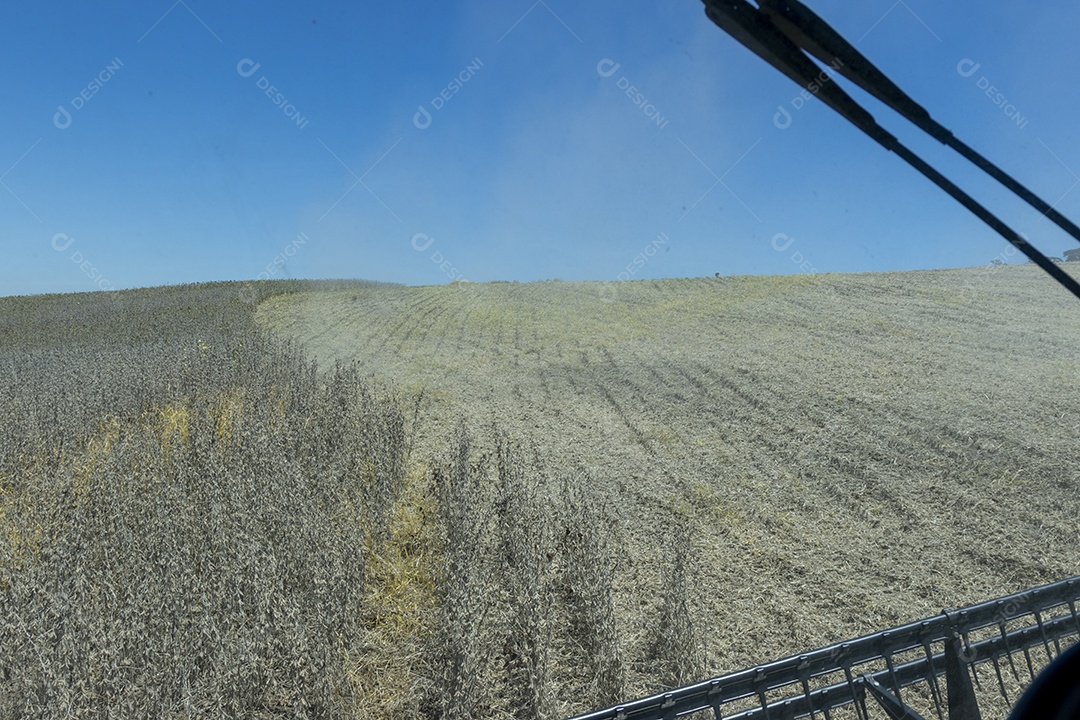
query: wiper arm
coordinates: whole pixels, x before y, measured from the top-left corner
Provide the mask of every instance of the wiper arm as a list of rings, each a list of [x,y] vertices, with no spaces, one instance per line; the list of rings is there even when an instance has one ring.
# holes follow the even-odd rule
[[[849,60],[852,64],[852,80],[873,94],[900,111],[937,130],[930,134],[945,143],[946,136],[976,155],[930,118],[929,114],[901,91],[835,31],[805,7],[791,0],[776,2],[761,0],[763,8],[759,10],[745,0],[703,0],[707,16],[722,29],[805,89],[816,85],[815,95],[888,150],[896,154],[966,207],[1079,299],[1080,284],[1015,231],[907,148],[879,125],[870,114],[834,83],[822,83],[815,81],[821,70],[802,49],[806,48],[841,72]],[[978,156],[985,163],[1002,175],[1001,171]],[[793,19],[805,21],[807,25],[799,25]],[[774,8],[785,7],[783,15]],[[795,5],[803,9],[801,15]],[[782,25],[774,21],[779,17]]]
[[[958,139],[946,128],[932,118],[929,112],[905,93],[851,44],[814,12],[797,0],[758,0],[761,10],[781,32],[794,42],[903,116],[918,127],[942,143],[954,149],[1079,241],[1080,228],[1074,223],[979,153]]]
[[[706,5],[706,14],[718,26],[804,88],[813,83],[822,71],[787,35],[780,32],[770,19],[744,0],[703,0]],[[878,125],[871,115],[835,84],[817,83],[816,96],[866,133],[890,149],[898,140]]]

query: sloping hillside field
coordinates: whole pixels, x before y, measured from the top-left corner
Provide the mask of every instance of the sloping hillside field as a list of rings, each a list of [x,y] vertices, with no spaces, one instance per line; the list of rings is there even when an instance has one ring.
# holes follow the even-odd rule
[[[558,624],[574,622],[550,610],[546,681],[557,689],[557,711],[569,712],[660,690],[665,683],[712,676],[1080,572],[1080,306],[1032,266],[869,275],[712,278],[614,283],[459,284],[434,287],[376,287],[273,297],[259,306],[257,321],[276,335],[297,341],[322,364],[354,361],[362,373],[405,390],[412,408],[413,459],[453,464],[462,419],[472,440],[471,457],[498,462],[502,441],[515,448],[514,465],[535,498],[533,515],[510,520],[527,527],[561,507],[555,498],[575,487],[593,508],[603,557],[609,558],[614,637],[581,640]],[[561,668],[594,642],[615,658],[580,677]]]
[[[553,719],[582,713],[1080,573],[1080,306],[1034,267],[864,275],[720,278],[606,283],[466,284],[414,288],[361,282],[216,283],[123,292],[0,298],[0,717]],[[989,702],[984,717],[1004,717],[1005,708]]]

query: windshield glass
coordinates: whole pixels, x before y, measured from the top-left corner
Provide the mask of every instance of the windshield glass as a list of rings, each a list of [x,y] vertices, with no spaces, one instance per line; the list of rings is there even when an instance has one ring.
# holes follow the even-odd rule
[[[0,269],[0,638],[11,651],[0,680],[0,716],[120,709],[142,716],[567,717],[693,683],[1080,574],[1078,302],[1062,284],[1079,268],[1080,156],[1076,151],[1076,5],[811,2],[812,10],[929,114],[918,118],[844,77],[852,56],[816,56],[797,85],[776,53],[802,52],[778,2],[589,4],[551,2],[390,5],[168,2],[9,4],[0,12],[6,112],[0,154],[5,261]],[[1002,717],[1030,676],[1020,673],[978,702]],[[837,114],[836,88],[872,115]],[[1037,203],[992,177],[987,162],[1009,174]],[[943,189],[937,170],[974,199]],[[1049,642],[1033,673],[1063,647]],[[932,709],[929,685],[911,703]]]

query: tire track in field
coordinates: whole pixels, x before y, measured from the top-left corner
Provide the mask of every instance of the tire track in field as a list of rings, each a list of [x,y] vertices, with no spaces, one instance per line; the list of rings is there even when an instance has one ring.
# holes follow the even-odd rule
[[[630,396],[631,402],[623,402],[623,406],[631,408],[635,417],[631,421],[641,435],[647,439],[648,449],[653,454],[664,454],[676,452],[676,434],[688,438],[685,427],[672,420],[675,410],[690,399],[678,392],[670,377],[659,373],[657,363],[668,369],[672,361],[663,355],[646,357],[639,352],[635,344],[628,344],[617,348],[617,354],[607,347],[602,348],[601,352],[610,369],[609,376],[619,378],[613,384],[623,397]]]
[[[393,340],[410,321],[415,322],[418,314],[423,310],[435,305],[437,301],[434,295],[419,291],[410,292],[410,301],[403,307],[393,307],[394,319],[390,320],[389,312],[383,322],[379,324],[378,341],[374,349],[372,354],[385,355],[389,345]],[[392,327],[387,327],[388,323],[396,322]]]
[[[847,460],[843,441],[858,430],[859,441],[855,451],[865,452],[868,445],[862,441],[870,434],[874,439],[868,446],[879,449],[889,447],[885,440],[889,436],[883,430],[887,423],[880,413],[867,413],[857,418],[850,412],[851,401],[822,403],[823,395],[834,392],[833,388],[823,387],[816,395],[810,395],[800,402],[790,393],[782,394],[774,390],[767,399],[762,391],[769,386],[750,376],[744,385],[724,376],[717,375],[710,367],[698,363],[697,371],[711,386],[723,388],[750,410],[741,417],[741,422],[766,427],[769,432],[752,437],[753,446],[764,445],[780,457],[785,457],[804,473],[810,465],[832,467],[849,478],[865,478],[873,468],[866,463]],[[896,465],[904,456],[879,453],[872,466]],[[783,438],[788,442],[781,442],[773,438]],[[777,416],[785,416],[786,420],[780,421]]]
[[[467,305],[463,315],[461,324],[457,334],[457,343],[459,348],[464,349],[468,349],[470,353],[469,363],[475,366],[480,352],[480,345],[474,333],[471,332],[473,315],[481,304],[478,300]]]
[[[449,302],[436,302],[422,310],[424,314],[418,314],[413,324],[409,326],[407,331],[401,334],[401,339],[393,353],[400,355],[404,354],[406,346],[411,338],[416,334],[417,338],[414,342],[418,351],[422,351],[433,329],[437,329],[440,325],[440,320],[455,309]]]
[[[591,387],[602,396],[611,407],[615,414],[626,427],[637,442],[649,456],[653,454],[653,447],[624,407],[615,397],[604,382],[594,382]]]
[[[761,421],[770,418],[772,407],[783,407],[789,403],[789,397],[774,392],[750,370],[732,365],[729,373],[722,375],[713,368],[698,361],[672,363],[671,369],[681,380],[681,384],[697,393],[699,400],[707,400],[703,407],[701,403],[693,407],[697,411],[703,411],[728,428],[761,426]],[[741,383],[732,379],[733,375],[743,375],[748,379]],[[769,442],[770,449],[780,448]]]
[[[395,355],[402,355],[404,348],[414,334],[427,326],[431,319],[431,313],[446,309],[437,302],[428,302],[418,307],[415,312],[406,312],[402,314],[402,323],[392,332],[388,334],[387,348],[396,338],[398,344],[391,352]]]
[[[368,297],[360,308],[351,307],[348,302],[339,301],[334,307],[335,317],[344,317],[344,320],[335,323],[329,330],[343,333],[347,332],[358,333],[365,330],[369,341],[378,337],[386,335],[386,324],[401,312],[402,307],[408,307],[417,302],[416,293],[404,291],[397,293],[382,293]],[[370,349],[374,355],[377,348]]]
[[[595,433],[602,444],[605,456],[618,457],[625,444],[625,438],[610,432],[608,415],[614,417],[617,425],[629,432],[635,444],[649,452],[648,441],[626,414],[618,401],[604,385],[596,382],[591,376],[579,377],[568,372],[565,377],[571,393],[579,400],[584,400],[583,405],[590,410],[577,416],[581,428],[586,434]],[[603,399],[603,403],[597,404],[594,399]]]
[[[694,412],[713,418],[719,429],[728,431],[724,439],[730,443],[762,445],[772,453],[785,456],[790,454],[787,448],[776,441],[775,437],[791,433],[796,427],[787,422],[778,427],[766,425],[771,418],[776,423],[776,414],[771,411],[772,405],[783,407],[790,403],[789,399],[775,394],[770,403],[765,400],[762,384],[755,385],[753,391],[746,389],[726,375],[717,374],[710,367],[694,364],[690,370],[685,363],[672,363],[671,370],[696,392],[698,402],[693,405]],[[702,376],[711,379],[710,385],[703,381]],[[756,382],[751,375],[751,383]]]
[[[388,369],[387,356],[387,348],[396,331],[430,300],[421,293],[411,289],[397,297],[381,302],[362,318],[358,317],[355,322],[346,326],[342,331],[351,333],[354,338],[363,338],[363,350],[354,342],[352,356],[362,362],[372,373],[383,374]]]
[[[468,346],[461,343],[459,339],[467,327],[474,308],[480,303],[476,297],[469,295],[464,295],[451,302],[447,299],[443,302],[446,312],[438,317],[442,320],[441,324],[434,325],[428,330],[438,330],[434,333],[435,341],[431,351],[432,357],[438,358],[448,363],[444,349],[448,340],[455,345],[458,352]],[[452,338],[451,328],[459,326],[460,320],[460,327],[456,338]]]
[[[373,335],[374,319],[382,308],[379,307],[380,299],[376,297],[370,297],[368,302],[361,303],[357,300],[351,304],[343,299],[333,308],[332,321],[318,339],[320,343],[328,335],[351,337],[354,350],[351,355],[362,358],[368,355],[371,341]]]
[[[755,457],[757,471],[768,477],[770,464],[761,456],[762,445],[781,463],[813,483],[803,491],[794,492],[780,487],[771,487],[761,500],[776,509],[795,508],[799,517],[812,517],[825,508],[839,504],[848,516],[852,531],[869,538],[880,532],[866,513],[866,495],[847,491],[829,492],[834,476],[819,475],[818,464],[800,455],[800,450],[821,440],[801,433],[801,422],[791,423],[773,417],[791,403],[790,394],[783,394],[774,387],[768,395],[747,390],[762,386],[746,368],[732,374],[721,374],[711,366],[698,365],[695,371],[682,366],[677,370],[694,386],[694,374],[698,375],[697,390],[705,397],[717,399],[717,389],[730,394],[740,411],[735,413],[734,424],[751,423],[763,429],[745,443]],[[839,569],[840,565],[831,561],[825,564],[811,552],[804,552],[811,527],[801,523],[789,529],[782,526],[771,530],[777,548],[775,556],[764,556],[760,560],[797,577],[826,579],[826,568]],[[881,483],[874,473],[856,472],[850,477],[863,479],[878,502],[883,503],[898,522],[912,522],[918,519],[909,498],[890,496],[888,486]],[[746,377],[746,386],[733,378]],[[846,551],[838,547],[839,557],[844,557]],[[779,388],[788,388],[787,382],[782,380]],[[835,589],[837,577],[828,585]],[[908,526],[908,538],[915,529]],[[810,404],[810,414],[818,407]],[[796,442],[784,442],[789,437]]]
[[[687,516],[698,542],[700,620],[739,627],[737,634],[720,631],[709,641],[714,653],[754,653],[754,642],[811,642],[827,630],[850,636],[851,623],[897,615],[936,595],[935,577],[949,577],[964,588],[1002,586],[1017,573],[1038,580],[1075,561],[1075,531],[1066,515],[1045,508],[1077,508],[1066,489],[1041,488],[1031,509],[1022,506],[1024,487],[1003,491],[987,479],[959,480],[980,462],[1003,468],[1018,457],[1038,465],[1039,483],[1053,484],[1048,468],[1075,446],[1064,429],[1029,448],[1011,413],[996,425],[990,408],[963,426],[950,421],[961,414],[937,389],[975,388],[949,360],[1000,352],[987,335],[1022,328],[1022,321],[964,327],[964,310],[937,313],[950,319],[926,334],[903,335],[907,327],[937,322],[926,293],[839,282],[840,292],[817,299],[815,286],[753,281],[634,281],[619,285],[612,303],[589,287],[538,285],[408,289],[384,298],[382,312],[341,302],[333,322],[347,328],[375,371],[390,370],[395,379],[438,387],[422,445],[441,451],[452,434],[446,423],[463,416],[480,437],[493,421],[525,446],[541,447],[546,478],[586,476],[598,495],[608,500],[621,545],[620,585],[641,594],[658,593],[664,568],[657,541],[676,517]],[[1038,324],[1015,335],[1030,345],[1017,362],[1067,349],[1067,341],[1037,342]],[[651,619],[628,592],[619,598],[624,627],[637,628]],[[1032,537],[1070,549],[1055,560],[1020,544]],[[778,623],[808,623],[808,632],[773,627]],[[331,346],[334,328],[314,323]],[[962,555],[965,542],[978,544],[985,535],[992,540]],[[1045,365],[1046,379],[1067,368]],[[630,657],[644,651],[631,639]],[[406,319],[405,307],[424,313]]]
[[[891,441],[905,436],[913,446],[920,446],[958,470],[977,467],[976,460],[982,460],[984,465],[990,464],[999,470],[1018,470],[1017,461],[1020,457],[1051,464],[1053,458],[1040,449],[1005,433],[977,429],[974,434],[967,434],[950,425],[941,423],[938,413],[930,414],[920,413],[900,407],[890,409],[888,418],[882,416],[881,409],[863,400],[849,398],[847,406],[859,412],[862,426],[879,430],[886,425],[898,431],[895,437],[879,431],[875,433],[874,446],[894,449]],[[910,448],[897,448],[896,457],[899,463],[911,456]],[[914,470],[920,464],[909,464]]]
[[[629,390],[629,394],[633,395],[634,405],[639,408],[646,409],[651,405],[650,401],[645,395],[641,387],[633,378],[630,370],[620,367],[609,347],[602,346],[599,351],[604,364],[601,368],[607,370],[607,376],[621,378],[622,382],[617,384],[624,390]],[[626,365],[626,367],[635,369],[639,366],[634,361]]]
[[[764,385],[746,370],[722,376],[708,366],[698,364],[695,372],[679,366],[676,370],[713,407],[705,412],[717,419],[715,429],[728,447],[742,457],[741,464],[749,463],[764,477],[801,476],[820,485],[829,476],[824,473],[832,459],[825,419],[817,419],[818,432],[807,428],[810,410],[806,409],[791,415],[793,401],[790,394],[782,394],[773,389],[769,398],[759,389]],[[775,486],[769,491],[774,501],[785,506],[802,507],[805,512],[817,512],[808,498],[792,493],[781,486]],[[868,473],[865,467],[833,467],[858,484],[875,481],[873,472]],[[848,504],[849,512],[857,512],[861,506],[857,499]],[[746,386],[732,379],[733,374],[747,376]],[[896,512],[908,513],[909,508],[897,504]],[[708,454],[700,462],[720,462],[721,458],[710,459]],[[726,412],[719,410],[726,401],[729,405]]]
[[[858,480],[857,485],[830,494],[834,500],[840,500],[852,514],[864,513],[868,499],[885,508],[906,539],[926,524],[926,519],[935,515],[935,501],[903,478],[932,478],[935,472],[930,466],[942,465],[957,468],[949,473],[955,474],[973,465],[970,448],[950,448],[934,437],[935,431],[927,432],[927,428],[934,428],[947,440],[962,444],[968,439],[953,428],[938,424],[931,418],[913,413],[891,411],[886,416],[880,407],[865,401],[850,398],[842,407],[841,427],[851,428],[852,432],[834,432],[838,413],[813,404],[807,406],[806,418],[821,430],[801,442],[811,452],[799,458],[798,470],[803,476],[816,479],[823,489]],[[911,447],[897,445],[897,440],[905,434],[931,453],[913,452]],[[1017,454],[1006,452],[1003,458],[993,460],[999,469],[1010,467],[1008,458]],[[859,491],[858,486],[866,487],[866,492]]]
[[[782,393],[773,389],[767,400],[762,390],[769,388],[768,384],[751,377],[745,387],[727,377],[716,375],[712,368],[698,363],[697,370],[701,377],[709,378],[711,385],[723,387],[760,415],[771,415],[787,410],[797,422],[784,423],[781,431],[800,438],[801,445],[812,450],[811,456],[825,455],[835,458],[839,448],[836,443],[858,429],[860,439],[870,432],[874,438],[873,447],[885,447],[888,435],[882,429],[891,425],[890,420],[868,403],[864,405],[866,412],[858,416],[850,411],[858,402],[849,395],[841,399],[828,397],[841,388],[821,386],[818,391],[803,398],[801,402],[790,392]],[[862,469],[852,466],[844,466],[840,468],[857,477]],[[794,386],[793,381],[782,379],[783,386]]]
[[[965,438],[948,425],[940,423],[943,407],[919,412],[907,408],[894,398],[892,402],[873,402],[857,397],[860,387],[836,388],[824,387],[823,392],[833,393],[839,390],[840,400],[831,404],[805,403],[804,410],[809,424],[820,429],[833,427],[838,417],[845,420],[848,426],[860,428],[857,445],[865,450],[866,444],[878,449],[884,448],[892,453],[892,463],[898,465],[909,465],[910,448],[896,449],[896,443],[900,435],[906,434],[919,445],[936,453],[948,451],[947,459],[969,462],[970,453],[950,451],[934,438],[938,434],[962,442]],[[1025,451],[1023,447],[1003,434],[997,434],[999,447],[1010,443],[1015,451]],[[846,446],[828,437],[824,445],[835,453]],[[843,465],[842,458],[838,467],[851,472],[852,467]],[[709,368],[703,368],[702,372],[709,373]],[[866,437],[867,433],[873,435],[872,440]],[[801,366],[807,363],[795,362]]]
[[[352,353],[347,353],[354,359],[369,367],[377,367],[377,356],[375,346],[381,325],[376,319],[380,316],[375,313],[371,313],[361,319],[346,323],[341,329],[342,334],[351,338],[355,349]]]

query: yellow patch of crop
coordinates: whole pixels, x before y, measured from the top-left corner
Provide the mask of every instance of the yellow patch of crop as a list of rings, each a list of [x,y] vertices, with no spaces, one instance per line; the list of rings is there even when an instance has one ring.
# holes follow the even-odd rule
[[[213,420],[215,436],[219,442],[226,443],[232,439],[237,421],[240,417],[244,402],[243,392],[239,390],[232,390],[222,395],[213,411]]]
[[[27,567],[38,557],[42,535],[41,523],[35,522],[28,524],[19,522],[18,513],[12,511],[19,502],[17,493],[5,490],[0,492],[0,541],[4,545],[0,555],[0,564],[9,564],[6,573],[16,573]],[[7,587],[0,582],[0,590],[6,591]]]
[[[97,432],[88,440],[85,453],[74,462],[72,485],[75,501],[79,502],[88,490],[92,476],[99,466],[101,462],[111,454],[121,435],[121,424],[118,417],[111,415],[106,415],[100,423]]]
[[[422,467],[416,466],[410,470],[403,490],[390,515],[388,531],[382,538],[370,537],[368,543],[367,579],[365,583],[366,643],[367,652],[361,657],[347,659],[349,674],[368,707],[373,709],[372,717],[392,717],[400,714],[405,705],[416,700],[404,690],[415,686],[421,676],[421,668],[417,667],[426,637],[434,631],[440,550],[432,521],[437,511],[428,475]]]
[[[714,485],[698,479],[691,479],[689,488],[690,494],[689,500],[692,506],[705,513],[705,517],[713,523],[730,529],[742,526],[745,522],[745,517]]]
[[[678,438],[669,426],[657,425],[653,427],[645,429],[642,433],[645,440],[652,444],[657,445],[667,450],[674,448],[677,444]]]
[[[275,423],[283,421],[286,415],[286,398],[283,390],[275,384],[271,388],[269,393],[270,403],[274,410],[273,421]]]
[[[187,407],[181,404],[170,404],[158,412],[160,445],[168,453],[177,444],[186,445],[190,438],[190,413]]]
[[[419,470],[414,468],[398,501],[392,509],[387,537],[382,543],[372,544],[369,564],[369,600],[375,611],[373,615],[373,628],[389,630],[393,635],[413,635],[422,629],[425,612],[435,604],[437,582],[435,556],[437,544],[432,521],[437,511],[426,477]]]
[[[88,454],[96,458],[111,453],[115,443],[119,439],[121,428],[120,419],[113,415],[108,415],[100,422],[97,435],[89,442],[87,450]]]
[[[175,402],[160,408],[149,417],[146,430],[153,434],[161,450],[161,458],[167,464],[171,462],[176,452],[189,444],[192,418],[189,408],[181,402]]]

